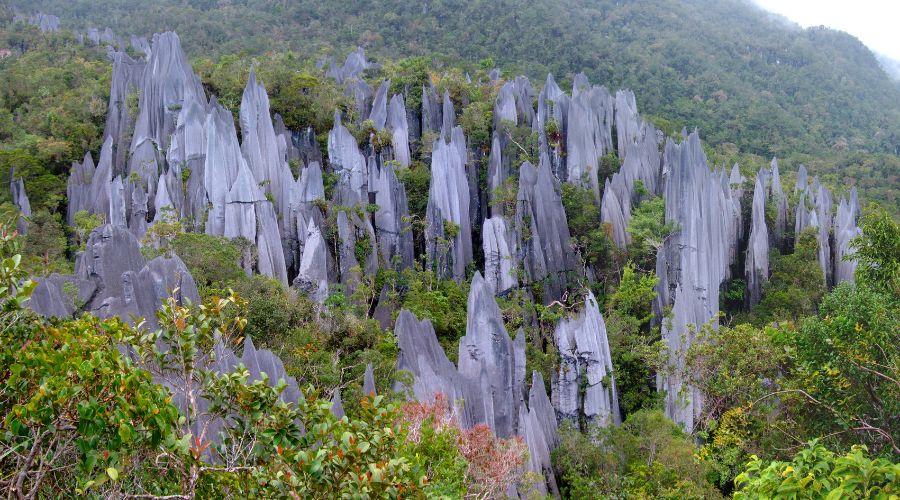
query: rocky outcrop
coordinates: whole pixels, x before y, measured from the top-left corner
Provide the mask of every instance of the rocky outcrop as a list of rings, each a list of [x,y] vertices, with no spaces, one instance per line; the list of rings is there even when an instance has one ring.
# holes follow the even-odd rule
[[[40,31],[45,33],[50,32],[57,32],[60,28],[60,18],[54,15],[46,14],[39,12],[31,16],[19,14],[14,15],[13,22],[23,22],[37,27]]]
[[[394,158],[401,166],[409,166],[410,162],[409,131],[407,112],[403,96],[398,93],[391,98],[387,113],[386,126],[391,130],[392,138],[392,150]]]
[[[740,206],[732,197],[724,170],[714,173],[710,171],[697,132],[687,136],[681,145],[668,140],[664,151],[665,221],[677,225],[678,230],[667,239],[657,254],[656,272],[660,279],[655,310],[659,318],[666,307],[672,307],[672,313],[662,323],[662,337],[669,350],[674,373],[658,380],[658,389],[666,392],[666,414],[690,432],[694,427],[694,420],[700,413],[703,403],[702,396],[695,388],[685,385],[680,374],[683,369],[685,352],[694,341],[694,328],[716,320],[719,308],[719,286],[727,278],[733,258],[737,253]]]
[[[313,220],[309,220],[306,232],[305,240],[299,267],[298,274],[293,281],[293,287],[305,293],[314,301],[323,304],[329,293],[327,270],[327,247],[320,230]]]
[[[199,294],[195,283],[183,262],[176,256],[161,256],[147,262],[141,253],[139,243],[131,233],[125,228],[107,224],[93,231],[88,239],[85,251],[77,257],[74,276],[55,275],[40,281],[35,293],[37,298],[28,305],[40,314],[48,316],[69,316],[78,311],[88,312],[103,318],[117,316],[128,322],[144,317],[148,328],[156,328],[156,310],[174,293],[179,304],[188,299],[193,302],[199,301]]]
[[[848,257],[852,255],[851,243],[853,239],[861,235],[862,231],[857,224],[860,211],[857,192],[855,186],[851,190],[850,199],[841,198],[834,221],[833,233],[834,237],[834,281],[835,285],[845,281],[853,283],[855,280],[856,260]]]
[[[377,67],[377,65],[367,60],[364,51],[362,47],[358,47],[356,51],[350,53],[345,60],[344,64],[340,68],[332,62],[331,66],[326,73],[326,77],[334,78],[340,84],[349,79],[357,78],[363,74],[366,70]]]
[[[27,219],[32,215],[31,206],[25,190],[24,180],[16,177],[14,168],[10,168],[9,176],[10,178],[10,189],[12,202],[19,214],[16,224],[18,232],[21,234],[27,233]]]
[[[566,161],[565,148],[567,144],[570,98],[556,83],[552,74],[548,74],[545,84],[538,97],[538,108],[536,118],[536,125],[543,140],[547,145],[547,151],[551,164],[551,170],[555,177],[564,182],[568,180],[568,171],[566,167]]]
[[[501,293],[517,286],[516,271],[518,267],[515,257],[517,255],[514,236],[508,230],[504,219],[499,215],[485,220],[482,232],[484,263],[484,273],[485,281],[491,285],[495,293]]]
[[[116,175],[125,175],[127,167],[127,161],[137,109],[131,109],[130,101],[139,93],[145,67],[143,61],[135,61],[124,52],[112,52],[112,76],[106,122],[103,135],[104,140],[111,137],[113,141],[113,170]]]
[[[751,226],[745,261],[745,271],[747,287],[747,303],[751,308],[761,301],[763,284],[768,281],[769,271],[769,235],[765,219],[765,205],[766,201],[765,186],[766,176],[762,168],[756,178],[752,205]]]
[[[517,246],[525,274],[525,284],[543,282],[543,302],[547,304],[560,298],[566,286],[567,278],[565,274],[578,271],[576,253],[570,248],[570,235],[558,185],[550,171],[549,159],[543,154],[537,168],[528,162],[523,163],[520,169],[515,228],[519,240]]]
[[[431,178],[426,216],[428,225],[425,233],[428,265],[442,276],[451,277],[459,281],[465,278],[466,268],[473,259],[473,251],[471,235],[470,202],[469,186],[465,168],[466,156],[465,140],[461,128],[454,126],[449,143],[442,138],[438,138],[433,144]]]
[[[459,340],[459,372],[462,377],[475,381],[480,381],[484,420],[500,438],[513,435],[518,422],[518,399],[514,391],[515,373],[515,357],[513,343],[508,334],[503,323],[499,308],[494,300],[492,286],[491,288],[476,271],[471,283],[468,301],[466,335]],[[477,404],[476,400],[468,404]]]
[[[374,95],[371,111],[369,114],[368,119],[372,121],[376,130],[382,130],[385,126],[387,122],[388,106],[388,92],[391,84],[390,80],[384,80]]]
[[[366,159],[360,151],[356,140],[346,127],[342,125],[340,112],[335,113],[334,127],[328,134],[328,154],[329,164],[334,172],[340,177],[341,182],[345,183],[362,199],[368,199],[368,189],[367,184],[368,172]]]
[[[601,157],[613,150],[612,132],[614,101],[605,87],[585,87],[580,90],[574,84],[572,98],[569,104],[566,144],[567,181],[591,190],[599,204],[601,193],[598,175]]]
[[[95,166],[90,152],[85,154],[82,163],[74,162],[70,170],[70,174],[67,183],[67,198],[68,202],[67,211],[67,222],[70,226],[74,226],[75,222],[75,215],[81,211],[90,211],[93,205],[90,197],[90,193],[95,171]]]
[[[408,219],[409,215],[405,188],[402,183],[398,180],[390,163],[385,163],[378,171],[378,176],[375,183],[371,188],[375,195],[375,203],[378,207],[374,217],[374,229],[382,263],[386,267],[404,269],[412,266],[414,261],[412,231]]]
[[[559,418],[572,420],[577,423],[582,416],[589,422],[605,426],[621,422],[611,356],[605,323],[593,294],[589,292],[585,299],[584,311],[576,317],[563,319],[556,326],[555,339],[560,355],[559,371],[554,374],[552,393],[553,402]]]
[[[775,218],[769,245],[784,253],[784,245],[785,233],[788,215],[788,201],[781,184],[780,174],[778,166],[777,159],[773,158],[770,165],[770,176],[768,194],[769,201],[773,206],[775,210]]]

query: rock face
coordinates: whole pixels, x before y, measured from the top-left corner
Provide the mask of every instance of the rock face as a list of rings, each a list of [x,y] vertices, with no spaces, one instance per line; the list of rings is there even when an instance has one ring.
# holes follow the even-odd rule
[[[17,229],[19,233],[23,234],[27,232],[27,220],[32,214],[30,203],[26,193],[23,179],[16,178],[14,168],[11,168],[9,172],[11,197],[13,204],[18,211],[20,216],[17,220]]]
[[[527,161],[520,167],[515,227],[518,235],[518,250],[522,256],[522,262],[526,277],[526,283],[543,282],[543,300],[546,305],[560,298],[565,288],[566,273],[578,270],[576,256],[569,243],[570,235],[558,185],[551,173],[549,159],[543,154],[537,169]]]
[[[131,97],[138,94],[145,66],[143,61],[135,61],[124,52],[112,52],[113,63],[111,87],[106,121],[103,138],[112,138],[114,150],[113,158],[114,172],[118,175],[125,175],[127,166],[127,156],[131,142],[135,119],[134,110],[130,109],[129,102]]]
[[[766,180],[765,172],[761,169],[756,179],[753,198],[750,233],[745,262],[745,270],[747,286],[747,301],[750,307],[757,305],[761,300],[763,284],[768,281],[769,265],[769,235],[765,219],[765,207],[766,197],[764,184]]]
[[[770,168],[769,201],[775,207],[775,219],[770,240],[770,245],[774,248],[784,251],[784,246],[785,232],[788,214],[788,201],[781,184],[780,175],[777,159],[773,157]]]
[[[386,126],[391,130],[392,136],[392,148],[394,159],[402,166],[409,166],[410,162],[409,133],[409,127],[406,108],[403,96],[398,94],[391,98],[387,113]]]
[[[386,164],[378,170],[376,181],[371,189],[375,194],[375,202],[378,207],[374,217],[374,228],[381,259],[384,266],[402,269],[412,266],[414,261],[412,232],[408,219],[409,215],[405,187],[398,180],[390,163]]]
[[[580,79],[576,77],[576,82],[573,86],[572,98],[569,104],[566,149],[568,155],[567,162],[567,178],[568,182],[590,189],[594,194],[595,198],[599,203],[601,194],[598,176],[600,158],[613,149],[611,132],[613,123],[614,101],[605,87],[592,87],[586,86],[580,89],[577,84]]]
[[[514,390],[515,359],[513,343],[505,329],[499,309],[493,297],[493,291],[477,271],[471,283],[468,301],[466,335],[460,339],[458,364],[460,375],[473,381],[480,381],[484,420],[500,438],[512,436],[517,423],[518,402]],[[469,404],[477,404],[474,400]]]
[[[338,174],[342,182],[346,183],[361,199],[368,199],[367,184],[368,171],[366,159],[359,150],[356,140],[346,127],[342,126],[340,113],[336,111],[333,129],[328,134],[328,155],[329,163],[334,172]]]
[[[305,292],[313,300],[322,305],[329,294],[327,270],[327,246],[318,227],[313,220],[309,220],[305,242],[300,263],[298,275],[293,279],[293,287]]]
[[[853,283],[855,279],[855,272],[857,265],[856,259],[845,259],[853,253],[850,247],[852,240],[860,235],[862,231],[857,225],[860,209],[855,185],[851,190],[849,201],[842,197],[839,203],[833,229],[834,239],[834,281],[835,285],[845,281]]]
[[[555,177],[563,181],[568,181],[568,171],[566,167],[566,157],[564,153],[564,148],[567,143],[568,117],[570,102],[570,98],[556,83],[552,74],[548,74],[544,87],[538,97],[538,109],[536,117],[536,124],[540,135],[548,145],[547,149],[551,163],[551,169]]]
[[[559,417],[577,422],[582,415],[589,421],[604,426],[621,422],[611,356],[606,330],[605,323],[593,294],[589,292],[585,299],[585,309],[575,319],[563,319],[556,327],[555,338],[560,355],[560,369],[554,376],[552,393],[554,406]]]
[[[401,310],[394,326],[399,348],[397,369],[409,371],[412,376],[412,387],[398,382],[395,388],[422,402],[433,402],[437,393],[441,393],[450,401],[452,414],[464,429],[479,423],[487,424],[499,437],[522,436],[530,449],[529,470],[542,474],[547,482],[534,485],[537,491],[557,493],[557,489],[550,462],[550,453],[558,444],[556,417],[541,378],[535,372],[527,404],[524,398],[525,360],[524,334],[520,332],[515,342],[511,341],[505,329],[489,285],[476,272],[469,297],[466,335],[460,341],[459,370],[449,361],[439,343],[429,320],[418,321],[408,310]]]
[[[358,47],[356,51],[350,53],[341,67],[336,66],[333,61],[325,76],[333,78],[339,83],[344,83],[345,80],[356,78],[363,74],[364,71],[377,66],[376,64],[369,62],[366,58],[365,53],[362,47]]]
[[[666,391],[666,414],[689,431],[694,429],[694,419],[700,412],[703,402],[700,394],[693,387],[685,386],[679,374],[683,368],[686,350],[694,340],[689,325],[703,325],[711,320],[715,321],[719,308],[719,287],[728,276],[730,266],[737,251],[739,235],[737,231],[740,216],[739,203],[732,199],[728,179],[724,171],[710,172],[698,135],[694,132],[681,145],[668,140],[664,151],[665,219],[667,223],[675,223],[680,229],[668,238],[657,254],[656,272],[660,278],[657,301],[654,307],[658,315],[668,306],[672,306],[672,316],[662,323],[662,336],[674,358],[670,360],[677,373],[658,380],[658,389]]]
[[[482,232],[485,267],[484,271],[485,279],[493,288],[497,294],[518,286],[515,271],[518,267],[515,258],[516,253],[515,240],[507,229],[504,219],[500,215],[485,220]]]
[[[37,313],[48,316],[70,316],[77,311],[89,312],[103,318],[117,316],[128,322],[133,318],[145,318],[150,329],[156,326],[156,310],[176,289],[179,302],[189,298],[193,303],[199,301],[199,294],[193,279],[182,261],[176,256],[162,256],[147,262],[141,253],[139,243],[127,229],[109,224],[98,228],[91,233],[84,252],[76,259],[75,276],[55,275],[40,281],[36,292],[38,299],[29,304]]]
[[[461,128],[454,127],[451,134],[452,138],[449,143],[442,138],[436,139],[433,146],[430,189],[426,214],[428,225],[426,232],[427,259],[429,267],[436,269],[439,275],[453,278],[460,282],[465,276],[466,268],[473,258],[471,231],[469,186],[465,168],[466,158],[465,139]],[[456,235],[447,232],[452,230]]]

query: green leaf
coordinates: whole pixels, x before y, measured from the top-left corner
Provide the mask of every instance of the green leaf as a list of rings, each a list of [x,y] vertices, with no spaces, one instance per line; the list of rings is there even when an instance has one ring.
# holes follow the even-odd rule
[[[113,480],[117,480],[119,476],[119,472],[114,468],[109,466],[106,470],[107,475]]]

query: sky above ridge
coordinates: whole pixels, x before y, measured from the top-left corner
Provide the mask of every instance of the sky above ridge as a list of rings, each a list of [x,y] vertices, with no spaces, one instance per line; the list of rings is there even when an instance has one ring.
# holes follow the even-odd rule
[[[846,32],[858,38],[872,50],[896,60],[900,60],[900,9],[900,0],[754,0],[756,4],[769,11],[777,13],[804,27],[817,26],[821,25]]]

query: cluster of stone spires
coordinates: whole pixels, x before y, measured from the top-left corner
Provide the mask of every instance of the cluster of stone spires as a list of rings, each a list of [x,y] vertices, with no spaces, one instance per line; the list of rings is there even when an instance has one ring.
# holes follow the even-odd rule
[[[749,303],[757,303],[769,272],[768,248],[786,248],[787,205],[776,161],[756,175],[749,235],[746,239],[740,215],[744,180],[737,168],[710,170],[696,131],[677,143],[641,119],[631,91],[609,92],[578,74],[569,97],[549,75],[533,109],[534,91],[524,76],[503,84],[497,97],[486,192],[479,187],[476,155],[455,119],[454,105],[446,92],[440,100],[435,87],[424,87],[421,112],[406,109],[402,93],[389,98],[390,81],[383,81],[375,92],[361,77],[375,66],[358,50],[340,67],[332,64],[328,72],[354,100],[357,118],[391,134],[390,145],[361,147],[336,113],[324,163],[312,131],[288,132],[279,116],[271,117],[267,92],[251,72],[240,106],[241,143],[230,112],[205,94],[174,33],[155,34],[143,60],[134,60],[122,51],[111,51],[113,74],[104,143],[96,166],[90,154],[73,166],[68,186],[70,224],[81,209],[102,216],[108,224],[93,233],[73,275],[41,279],[31,306],[45,315],[69,316],[81,310],[107,316],[151,318],[171,289],[194,301],[197,289],[181,261],[175,256],[144,261],[138,243],[149,227],[175,212],[186,221],[188,230],[249,241],[256,250],[244,267],[295,286],[322,304],[336,282],[351,290],[361,276],[389,266],[400,269],[412,266],[415,258],[405,190],[393,167],[409,165],[410,141],[429,131],[437,134],[432,150],[424,260],[443,277],[465,280],[480,235],[485,258],[484,277],[476,272],[471,283],[466,337],[461,338],[458,367],[447,359],[429,323],[401,310],[394,326],[400,348],[398,367],[413,373],[412,395],[427,402],[439,391],[453,401],[461,425],[488,424],[500,436],[522,435],[531,450],[530,470],[543,474],[548,481],[538,489],[556,493],[548,454],[557,443],[556,426],[559,419],[617,425],[620,417],[606,327],[596,301],[589,292],[575,315],[558,323],[554,337],[560,356],[559,370],[552,374],[550,398],[541,375],[533,373],[526,404],[525,334],[510,339],[493,296],[540,282],[545,304],[561,299],[575,276],[588,272],[572,247],[559,184],[566,181],[590,190],[601,207],[601,217],[617,247],[626,247],[631,209],[649,194],[665,197],[665,219],[678,230],[661,245],[657,253],[658,295],[654,308],[659,317],[671,306],[671,317],[662,323],[662,335],[672,352],[672,365],[683,368],[685,352],[693,340],[691,327],[717,318],[720,286],[729,278],[747,240],[745,263]],[[858,230],[859,203],[854,189],[849,202],[842,199],[833,222],[831,193],[815,179],[809,186],[802,166],[797,181],[796,235],[805,227],[818,227],[819,259],[828,283],[852,279],[854,263],[842,260]],[[702,408],[702,397],[675,374],[657,381],[667,395],[666,413],[690,431]],[[540,140],[539,165],[524,162],[515,173],[503,151],[512,125],[533,128]],[[326,244],[321,204],[324,198],[323,168],[339,177],[330,206],[336,213],[336,245]],[[241,359],[274,379],[285,374],[279,359],[249,346]],[[497,188],[508,182],[518,183],[514,214],[489,203]],[[616,151],[623,165],[601,188],[598,175],[600,157]],[[23,181],[13,178],[13,198],[23,215],[28,204]],[[221,345],[224,371],[238,360]],[[361,262],[357,252],[358,240],[369,246]],[[290,380],[287,399],[297,397],[296,381]],[[769,202],[776,208],[774,221],[765,221]],[[137,111],[127,105],[132,95],[139,95]],[[335,393],[334,412],[342,413],[339,393]],[[300,176],[292,174],[290,160],[300,164]],[[359,209],[375,201],[375,213]]]

